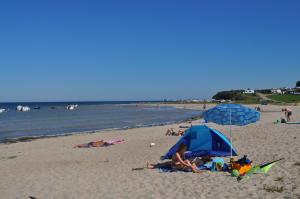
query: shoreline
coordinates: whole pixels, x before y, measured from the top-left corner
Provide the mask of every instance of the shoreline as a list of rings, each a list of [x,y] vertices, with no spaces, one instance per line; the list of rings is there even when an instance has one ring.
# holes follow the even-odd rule
[[[129,127],[113,128],[83,131],[77,131],[53,135],[31,136],[25,136],[14,138],[0,140],[0,145],[5,144],[12,144],[22,142],[30,142],[35,140],[44,139],[49,139],[53,138],[80,135],[90,134],[101,133],[116,131],[121,131],[133,129],[144,128],[160,126],[165,126],[170,125],[190,122],[202,119],[202,115],[198,115],[200,116],[194,116],[183,120],[167,122],[154,124],[144,125],[139,126],[139,125],[133,127]],[[156,106],[167,106],[179,109],[200,110],[201,110],[205,111],[202,109],[203,104],[199,103],[190,103],[186,104],[182,103],[172,103],[168,104],[162,103],[140,103],[136,104],[131,104],[130,105],[134,105],[151,106],[149,107]],[[262,113],[272,112],[276,112],[278,113],[282,111],[278,110],[266,110],[262,109],[261,111]],[[207,104],[207,108],[206,110],[212,107],[217,105],[218,104],[211,103]],[[246,104],[246,106],[252,107],[261,106],[260,104]],[[276,105],[273,104],[268,106],[273,106],[278,107],[283,105]],[[125,105],[129,105],[129,104],[123,104]]]
[[[154,124],[144,125],[138,125],[131,127],[112,128],[104,129],[93,130],[83,131],[79,131],[64,133],[52,135],[31,136],[23,136],[15,138],[12,138],[0,140],[0,145],[3,144],[10,144],[22,142],[30,142],[36,140],[43,139],[47,139],[61,137],[70,136],[99,133],[104,133],[118,130],[119,131],[128,130],[132,129],[145,128],[159,126],[164,126],[183,123],[190,122],[198,120],[202,118],[202,114],[198,116],[193,116],[183,120],[166,122]],[[171,106],[170,107],[178,108],[179,107]],[[150,105],[148,104],[148,106],[152,106]],[[194,110],[196,109],[192,109],[190,110]]]

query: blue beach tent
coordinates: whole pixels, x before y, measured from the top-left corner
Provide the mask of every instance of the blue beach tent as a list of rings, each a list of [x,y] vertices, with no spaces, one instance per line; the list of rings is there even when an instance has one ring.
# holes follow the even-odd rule
[[[161,158],[164,159],[171,159],[178,149],[181,144],[187,145],[188,150],[185,154],[186,158],[200,157],[207,156],[221,156],[223,157],[231,155],[231,143],[227,137],[220,132],[205,125],[199,125],[197,126],[193,126],[186,131],[183,137],[170,149],[166,155]],[[237,156],[237,152],[232,145],[232,155]]]

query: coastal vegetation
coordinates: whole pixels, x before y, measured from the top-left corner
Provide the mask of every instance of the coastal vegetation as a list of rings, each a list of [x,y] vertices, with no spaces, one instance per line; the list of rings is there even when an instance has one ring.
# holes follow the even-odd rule
[[[193,104],[214,103],[219,102],[223,103],[230,102],[246,104],[256,104],[279,103],[296,103],[300,102],[300,81],[297,81],[294,88],[289,88],[285,87],[281,88],[266,88],[253,90],[249,89],[245,90],[240,89],[234,90],[220,91],[215,94],[212,98],[212,100],[186,100],[188,99],[180,100],[164,100],[164,103],[169,104],[175,103],[178,104],[187,104],[185,103]]]
[[[233,90],[229,91],[223,91],[219,92],[212,97],[215,100],[227,100],[234,101],[237,103],[243,103],[247,104],[258,103],[260,102],[260,98],[255,93],[253,94],[247,94],[243,93],[243,90]]]
[[[221,91],[214,95],[212,98],[216,100],[241,100],[245,97],[243,95],[243,91],[241,90],[232,90],[228,91]]]
[[[262,103],[263,101],[277,103],[296,103],[300,102],[300,81],[297,81],[294,88],[276,88],[278,89],[271,88],[259,89],[255,90],[255,91],[250,89],[246,90],[239,90],[221,91],[215,94],[212,98],[213,99],[219,101],[233,101],[237,103],[244,103],[249,104],[258,103]],[[250,93],[246,91],[251,91],[251,93]]]
[[[275,94],[271,95],[268,95],[267,97],[273,100],[281,102],[290,103],[295,103],[300,102],[300,95],[288,94]]]

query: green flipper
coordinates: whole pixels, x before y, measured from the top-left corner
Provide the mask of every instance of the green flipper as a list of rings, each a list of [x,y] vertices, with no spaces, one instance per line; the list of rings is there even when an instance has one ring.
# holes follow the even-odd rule
[[[262,173],[266,174],[277,162],[283,160],[283,158],[277,160],[261,165],[260,164],[260,169],[258,173]]]

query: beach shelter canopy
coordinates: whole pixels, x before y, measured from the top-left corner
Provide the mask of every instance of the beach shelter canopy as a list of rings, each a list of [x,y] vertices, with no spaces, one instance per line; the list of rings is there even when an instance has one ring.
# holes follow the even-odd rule
[[[189,150],[185,153],[186,158],[198,157],[209,156],[231,156],[231,144],[227,137],[220,132],[204,125],[199,125],[197,126],[193,126],[186,131],[183,137],[170,149],[166,155],[161,158],[164,159],[171,159],[178,149],[181,144],[186,144]],[[234,147],[232,147],[232,155],[238,155]]]

